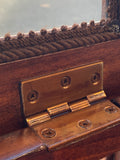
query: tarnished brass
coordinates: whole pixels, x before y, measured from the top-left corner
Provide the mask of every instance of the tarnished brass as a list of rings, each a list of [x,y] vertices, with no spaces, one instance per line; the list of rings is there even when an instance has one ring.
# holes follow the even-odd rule
[[[64,104],[59,104],[59,105],[48,108],[46,109],[48,110],[42,113],[36,114],[32,116],[26,118],[26,120],[29,126],[38,125],[36,124],[42,123],[51,119],[50,115],[51,116],[55,116],[62,113],[67,111],[71,109],[70,108],[68,104],[66,103],[62,103]]]
[[[77,111],[79,110],[90,106],[90,104],[87,99],[83,99],[85,100],[81,100],[70,105],[70,108],[72,112]]]
[[[46,128],[41,131],[42,136],[44,136],[46,138],[51,138],[55,136],[56,134],[55,130],[50,128]]]
[[[109,105],[105,107],[105,111],[111,114],[112,113],[117,112],[119,110],[117,108],[112,105],[110,107]]]
[[[98,93],[91,94],[80,100],[69,103],[66,102],[52,107],[47,108],[47,110],[41,113],[37,114],[36,114],[32,116],[27,117],[26,120],[29,126],[32,126],[42,123],[51,119],[55,116],[55,117],[61,115],[61,113],[67,113],[71,111],[72,112],[78,111],[82,109],[84,109],[92,105],[89,103],[93,102],[103,99],[106,97],[106,93],[105,95],[104,91],[99,91],[101,92],[96,92]],[[109,107],[106,111],[108,110],[109,112],[110,107],[109,105]]]
[[[90,103],[93,102],[97,101],[106,97],[106,95],[104,91],[102,89],[102,91],[90,94],[91,95],[87,95],[87,98]]]
[[[71,112],[55,118],[50,120],[51,121],[45,121],[47,122],[34,126],[33,127],[34,131],[40,136],[40,138],[44,144],[48,147],[48,150],[55,150],[77,142],[90,135],[101,130],[104,130],[113,125],[120,123],[120,109],[118,108],[112,103],[108,100],[104,99],[84,109],[80,110],[76,112]],[[56,132],[56,136],[54,133],[54,136],[50,138],[45,137],[43,134],[44,129],[47,129],[45,128],[49,128]],[[106,106],[112,106],[116,112],[110,112],[112,113],[106,112]]]
[[[69,110],[70,109],[67,103],[62,103],[64,104],[60,104],[58,105],[53,107],[47,108],[47,110],[50,116],[54,116],[58,114],[62,113]]]
[[[81,120],[78,122],[78,126],[82,127],[83,128],[87,129],[93,126],[92,125],[92,124],[90,120],[86,119],[85,120]]]
[[[45,76],[23,81],[21,87],[24,113],[28,124],[35,132],[40,138],[43,144],[50,150],[55,150],[77,142],[89,135],[101,130],[105,130],[106,128],[116,124],[120,123],[120,109],[116,107],[113,103],[106,99],[106,95],[103,89],[103,62],[99,62],[83,66],[61,72]]]
[[[21,86],[22,97],[24,114],[25,114],[25,117],[28,117],[37,113],[44,112],[42,111],[48,110],[49,114],[54,114],[55,110],[56,109],[47,109],[49,108],[66,102],[70,102],[78,100],[85,97],[90,94],[98,92],[103,90],[103,63],[101,62],[96,62],[96,63],[78,67],[76,68],[71,69],[56,73],[45,76],[35,78],[22,81]]]
[[[38,124],[46,121],[51,119],[49,114],[46,112],[43,113],[34,115],[27,118],[26,119],[27,122],[29,126],[37,125]]]

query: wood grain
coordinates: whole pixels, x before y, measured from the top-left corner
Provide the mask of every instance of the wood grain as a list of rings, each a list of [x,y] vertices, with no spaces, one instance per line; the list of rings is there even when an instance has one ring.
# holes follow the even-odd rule
[[[99,60],[104,62],[104,88],[106,93],[109,98],[112,98],[120,95],[120,91],[119,93],[120,87],[119,83],[120,77],[120,72],[119,68],[120,60],[120,56],[119,52],[120,48],[120,40],[113,40],[115,41],[111,41],[98,44],[92,46],[84,47],[58,52],[53,54],[49,54],[44,56],[36,57],[28,59],[21,60],[14,62],[3,64],[0,65],[0,123],[0,135],[19,129],[25,127],[25,123],[24,118],[22,111],[22,107],[20,95],[20,83],[22,80],[34,77],[51,73],[65,69],[90,63],[94,62]]]

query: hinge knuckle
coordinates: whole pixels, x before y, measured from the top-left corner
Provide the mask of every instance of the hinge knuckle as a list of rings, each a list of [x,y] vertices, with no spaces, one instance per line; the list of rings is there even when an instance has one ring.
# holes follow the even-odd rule
[[[70,105],[70,108],[72,112],[77,111],[79,110],[90,106],[90,102],[89,104],[88,100],[81,100],[78,102],[74,103]]]
[[[50,116],[54,116],[60,114],[69,110],[70,109],[67,103],[68,102],[64,103],[48,108],[47,109],[47,110]]]
[[[90,103],[100,100],[107,97],[106,96],[106,95],[104,91],[102,89],[102,91],[94,93],[91,94],[87,96],[87,98]]]

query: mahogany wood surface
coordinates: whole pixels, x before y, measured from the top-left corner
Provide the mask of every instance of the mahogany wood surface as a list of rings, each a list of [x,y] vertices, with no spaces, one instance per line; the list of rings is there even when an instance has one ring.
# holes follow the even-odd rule
[[[68,50],[42,56],[21,60],[14,62],[3,64],[0,65],[0,125],[0,135],[2,135],[15,130],[20,129],[26,126],[24,120],[24,116],[22,112],[22,105],[20,95],[20,81],[26,79],[59,71],[73,67],[95,62],[96,61],[104,61],[104,89],[106,93],[109,98],[113,98],[119,96],[120,96],[120,87],[119,83],[120,77],[120,71],[119,67],[120,61],[120,56],[119,52],[120,48],[120,40],[114,40],[90,46],[73,49]],[[74,159],[93,160],[114,152],[120,150],[120,129],[119,124],[118,126],[114,126],[110,129],[92,136],[84,140],[79,143],[72,145],[67,148],[62,149],[51,153],[47,152],[39,154],[39,152],[23,158],[21,159],[53,159],[53,160],[57,158],[57,160],[62,159]]]
[[[16,159],[17,159],[17,158],[30,153],[31,152],[35,152],[40,151],[40,147],[42,144],[40,140],[40,138],[35,135],[34,131],[33,131],[29,128],[25,128],[27,129],[22,129],[17,131],[0,137],[0,160],[5,160],[10,159],[8,160]]]
[[[92,46],[84,47],[63,51],[56,53],[27,59],[9,63],[3,64],[0,65],[0,123],[0,135],[19,129],[24,127],[25,126],[24,117],[22,111],[22,105],[20,95],[20,81],[30,78],[42,75],[48,74],[52,72],[61,71],[65,69],[90,63],[92,63],[96,61],[103,61],[104,63],[104,89],[108,97],[112,98],[120,95],[120,87],[119,83],[120,77],[120,71],[119,67],[120,61],[120,44],[120,40],[113,40],[115,41],[111,41],[98,44]]]

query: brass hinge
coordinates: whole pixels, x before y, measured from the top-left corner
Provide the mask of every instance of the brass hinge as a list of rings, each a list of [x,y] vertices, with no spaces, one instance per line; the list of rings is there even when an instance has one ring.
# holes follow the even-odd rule
[[[103,62],[95,62],[97,63],[90,64],[51,74],[22,81],[21,84],[21,92],[22,96],[23,108],[24,113],[28,126],[32,127],[35,131],[41,138],[49,149],[56,149],[69,144],[74,143],[81,137],[85,136],[96,131],[96,130],[100,130],[119,122],[120,120],[120,112],[118,108],[108,100],[105,93],[103,89]],[[54,138],[48,140],[49,138]]]
[[[31,116],[27,118],[26,119],[29,126],[33,126],[34,125],[39,124],[48,120],[50,120],[50,119],[60,115],[63,114],[71,112],[74,112],[90,106],[91,104],[89,103],[97,101],[106,97],[106,95],[104,91],[99,91],[101,92],[94,93],[87,96],[87,97],[80,100],[76,102],[72,102],[68,104],[67,102],[51,107],[47,108],[47,110],[42,113]]]
[[[22,90],[23,108],[25,116],[29,126],[35,125],[46,121],[58,115],[69,112],[73,112],[89,106],[91,102],[98,100],[102,98],[105,98],[106,96],[103,90],[103,64],[102,62],[98,62],[96,63],[87,65],[79,67],[56,73],[45,76],[40,77],[31,79],[30,80],[26,80],[22,82]]]

